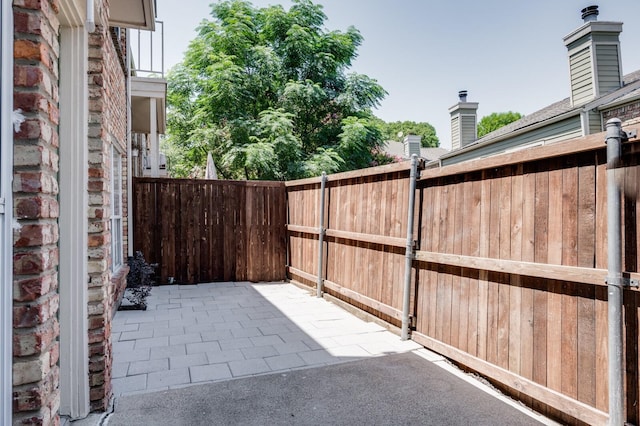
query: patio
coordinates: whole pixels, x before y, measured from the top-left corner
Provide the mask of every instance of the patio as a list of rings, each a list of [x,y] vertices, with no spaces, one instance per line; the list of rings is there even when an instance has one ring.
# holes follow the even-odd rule
[[[148,300],[148,311],[119,311],[113,321],[114,370],[113,375],[114,409],[112,413],[79,421],[78,425],[106,424],[115,426],[147,423],[160,425],[261,424],[495,424],[506,420],[510,424],[555,424],[453,367],[442,357],[411,341],[405,341],[377,324],[360,320],[327,300],[314,297],[306,290],[287,283],[227,283],[155,287]]]
[[[204,383],[304,368],[330,365],[353,360],[407,352],[423,347],[412,341],[401,341],[399,337],[374,323],[362,321],[326,300],[311,297],[307,291],[288,283],[267,283],[229,282],[181,286],[174,285],[154,287],[148,302],[148,311],[119,311],[114,318],[112,336],[114,357],[113,372],[113,392],[115,397],[128,394],[158,391]]]

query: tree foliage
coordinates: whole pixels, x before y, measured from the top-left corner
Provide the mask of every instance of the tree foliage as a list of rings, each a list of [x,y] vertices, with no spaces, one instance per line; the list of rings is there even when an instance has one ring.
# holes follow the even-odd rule
[[[212,20],[203,20],[198,29],[198,36],[189,45],[183,61],[171,70],[168,76],[168,144],[173,176],[190,175],[195,168],[205,166],[207,152],[211,152],[220,174],[226,179],[292,179],[364,167],[371,165],[376,149],[382,144],[382,135],[370,110],[379,104],[387,92],[369,76],[347,72],[362,41],[359,31],[350,26],[345,32],[325,30],[324,24],[327,18],[321,7],[308,0],[295,0],[288,12],[280,5],[258,8],[243,0],[227,0],[212,4]]]
[[[426,122],[402,121],[396,121],[398,122],[381,123],[384,140],[403,141],[406,135],[414,135],[421,136],[421,143],[422,147],[439,147],[439,138],[437,137],[435,128],[430,124]]]
[[[485,136],[485,135],[522,118],[524,116],[517,112],[508,111],[510,112],[506,112],[498,113],[495,112],[487,116],[482,117],[482,118],[478,124],[478,138]]]

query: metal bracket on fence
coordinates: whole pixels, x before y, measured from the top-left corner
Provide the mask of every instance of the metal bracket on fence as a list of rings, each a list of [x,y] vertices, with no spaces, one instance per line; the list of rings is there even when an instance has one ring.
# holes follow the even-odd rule
[[[620,285],[624,287],[633,287],[637,288],[640,287],[640,281],[627,277],[619,277],[621,278],[614,279],[610,282],[611,281],[609,278],[605,279],[605,282],[608,286],[610,283],[613,285]]]

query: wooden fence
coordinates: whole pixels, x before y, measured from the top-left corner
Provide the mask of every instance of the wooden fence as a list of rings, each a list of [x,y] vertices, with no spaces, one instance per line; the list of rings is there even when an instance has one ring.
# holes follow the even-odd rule
[[[607,344],[607,248],[606,157],[603,133],[584,138],[440,168],[422,170],[417,184],[414,235],[416,249],[412,273],[412,339],[486,376],[531,406],[569,423],[606,424],[608,407]],[[409,165],[405,163],[327,177],[323,276],[327,292],[398,325],[401,317],[409,180]],[[320,179],[287,182],[289,221],[289,277],[312,286],[317,282]],[[625,143],[625,166],[619,178],[623,189],[623,267],[631,278],[638,279],[640,174],[638,142]],[[636,425],[640,422],[638,336],[640,307],[637,289],[629,288],[624,292],[625,340],[625,392],[627,421]]]
[[[133,191],[134,250],[142,251],[148,263],[158,263],[159,283],[166,284],[172,276],[176,283],[197,283],[217,281],[270,281],[285,279],[286,238],[285,225],[286,204],[284,183],[278,182],[196,180],[155,178],[133,178]]]

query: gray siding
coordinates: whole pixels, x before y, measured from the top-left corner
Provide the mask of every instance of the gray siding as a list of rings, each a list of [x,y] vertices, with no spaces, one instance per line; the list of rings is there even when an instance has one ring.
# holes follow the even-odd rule
[[[477,139],[476,124],[476,116],[466,115],[461,115],[461,124],[460,128],[461,134],[460,138],[462,147],[469,145]]]
[[[498,154],[522,145],[532,144],[543,141],[548,143],[580,137],[582,134],[580,115],[575,116],[549,125],[508,139],[483,146],[471,151],[463,152],[456,156],[448,158],[442,158],[442,164],[447,165],[454,164],[473,159]]]
[[[589,111],[589,134],[598,133],[604,130],[603,128],[602,121],[601,113],[597,111]]]
[[[598,86],[599,94],[602,95],[608,93],[621,87],[621,81],[618,45],[596,45],[595,48],[597,68]]]
[[[578,105],[590,101],[594,96],[593,79],[590,52],[590,48],[588,47],[570,56],[571,88],[572,100],[574,105]]]
[[[455,116],[451,118],[451,136],[452,150],[461,149],[459,116]]]

